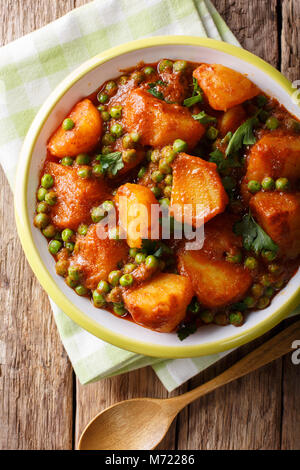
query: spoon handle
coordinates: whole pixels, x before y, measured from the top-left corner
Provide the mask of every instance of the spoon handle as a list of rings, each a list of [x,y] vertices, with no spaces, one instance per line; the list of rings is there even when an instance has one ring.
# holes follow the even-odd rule
[[[291,350],[293,341],[297,339],[300,340],[300,321],[297,321],[281,332],[244,357],[231,367],[218,376],[206,383],[184,394],[167,400],[170,414],[178,413],[184,407],[198,398],[208,393],[213,391],[221,386],[229,383],[277,359],[286,354]]]

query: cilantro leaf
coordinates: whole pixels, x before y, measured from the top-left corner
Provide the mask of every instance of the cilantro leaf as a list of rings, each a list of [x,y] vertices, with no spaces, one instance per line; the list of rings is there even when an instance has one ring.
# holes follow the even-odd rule
[[[242,145],[252,145],[256,143],[256,139],[253,133],[253,129],[257,121],[257,115],[256,115],[244,122],[236,131],[231,138],[226,150],[226,156],[232,155],[237,153],[242,147]]]
[[[209,161],[214,163],[218,166],[218,171],[222,171],[227,169],[228,168],[236,168],[241,167],[241,163],[239,162],[237,158],[233,158],[227,157],[219,150],[217,149],[210,153],[210,157]]]
[[[158,82],[152,82],[148,84],[149,88],[149,89],[146,90],[155,97],[161,100],[164,100],[164,96],[162,92],[157,89],[157,85],[164,86],[168,85],[167,84],[167,83],[161,80],[156,81]]]
[[[216,121],[217,120],[215,117],[207,115],[205,112],[206,111],[203,111],[197,114],[193,115],[192,114],[193,119],[198,121],[202,124],[208,124]]]
[[[104,171],[108,171],[114,176],[116,175],[118,171],[122,169],[124,165],[122,158],[122,152],[113,152],[105,155],[101,154],[96,157],[96,158],[101,164]]]
[[[187,107],[190,107],[199,102],[202,102],[203,98],[202,95],[202,91],[199,85],[197,80],[193,77],[193,92],[192,97],[185,99],[183,104]]]
[[[188,337],[190,335],[196,332],[197,328],[197,326],[195,322],[192,323],[188,325],[184,326],[183,326],[177,331],[177,335],[180,340],[182,341]]]
[[[246,250],[253,250],[258,255],[262,250],[266,250],[274,252],[278,252],[278,247],[262,228],[256,222],[251,214],[251,213],[245,215],[241,221],[235,224],[234,231],[237,235],[241,235],[243,238],[243,244]]]

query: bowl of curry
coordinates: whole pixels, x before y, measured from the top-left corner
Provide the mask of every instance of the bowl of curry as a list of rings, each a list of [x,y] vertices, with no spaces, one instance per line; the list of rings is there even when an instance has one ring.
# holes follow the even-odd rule
[[[299,304],[300,205],[300,112],[289,83],[280,73],[252,54],[221,42],[191,37],[163,37],[136,41],[110,50],[95,57],[71,74],[50,96],[37,115],[24,142],[17,177],[15,202],[18,231],[27,257],[40,282],[58,306],[76,322],[97,336],[120,347],[144,354],[165,357],[187,357],[214,353],[240,345],[264,333],[292,311]]]

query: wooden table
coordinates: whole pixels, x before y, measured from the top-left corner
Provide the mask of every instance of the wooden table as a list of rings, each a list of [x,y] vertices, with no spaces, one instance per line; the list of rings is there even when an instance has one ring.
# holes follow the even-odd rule
[[[1,308],[0,341],[0,449],[73,449],[80,432],[92,416],[109,405],[120,400],[140,396],[168,397],[167,393],[150,367],[87,386],[81,386],[75,378],[71,365],[60,341],[46,294],[42,289],[28,265],[17,237],[13,211],[13,198],[4,174],[0,171],[1,212],[0,219],[1,230],[0,259],[1,272],[0,279]],[[300,449],[300,366],[292,365],[290,358],[286,357],[200,400],[183,411],[179,416],[159,449]],[[295,0],[214,0],[215,5],[245,48],[256,53],[282,71],[291,80],[300,79],[300,1]],[[0,45],[33,31],[89,0],[0,0]],[[243,348],[178,389],[173,395],[186,391],[219,373],[264,339],[260,339]]]

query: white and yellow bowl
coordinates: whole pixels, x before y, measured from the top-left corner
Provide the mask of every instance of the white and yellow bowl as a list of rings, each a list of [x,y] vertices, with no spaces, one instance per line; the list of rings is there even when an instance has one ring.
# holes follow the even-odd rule
[[[55,263],[47,248],[47,241],[33,225],[33,220],[36,203],[36,192],[39,182],[40,171],[46,156],[46,148],[47,140],[74,104],[97,89],[105,81],[119,75],[119,71],[135,65],[141,61],[148,63],[155,62],[162,58],[183,59],[195,62],[219,63],[245,74],[261,89],[284,105],[289,112],[300,118],[300,107],[291,100],[294,90],[288,80],[267,63],[247,51],[215,40],[184,36],[166,36],[135,41],[116,47],[98,55],[85,63],[72,73],[53,91],[36,116],[25,139],[19,161],[15,191],[15,209],[18,232],[27,258],[35,274],[44,288],[56,304],[79,325],[100,338],[119,347],[150,356],[177,358],[198,356],[216,353],[244,344],[268,331],[290,313],[300,302],[300,269],[284,289],[278,293],[268,308],[250,313],[244,325],[238,328],[230,325],[225,327],[211,326],[201,328],[182,342],[178,338],[176,333],[168,334],[157,333],[115,316],[108,312],[94,307],[88,299],[77,296],[55,272]]]

